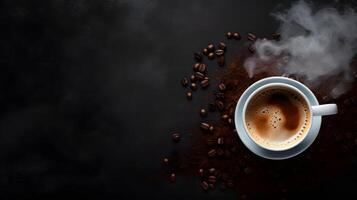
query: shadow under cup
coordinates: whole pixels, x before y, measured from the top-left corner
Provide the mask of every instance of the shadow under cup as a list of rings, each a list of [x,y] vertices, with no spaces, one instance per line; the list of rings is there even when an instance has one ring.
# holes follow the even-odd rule
[[[309,132],[311,125],[312,116],[311,107],[309,102],[304,94],[296,88],[290,85],[282,83],[270,83],[257,89],[249,96],[244,105],[243,112],[243,123],[248,136],[259,146],[265,149],[273,151],[282,151],[290,149],[302,142]]]

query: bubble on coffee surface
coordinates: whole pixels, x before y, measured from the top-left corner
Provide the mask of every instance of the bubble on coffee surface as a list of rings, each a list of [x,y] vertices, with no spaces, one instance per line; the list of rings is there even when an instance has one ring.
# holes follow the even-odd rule
[[[257,142],[265,146],[278,149],[292,146],[300,141],[306,133],[309,127],[310,115],[309,107],[303,98],[295,94],[288,90],[278,88],[280,89],[271,89],[263,91],[256,95],[252,99],[247,107],[246,116],[246,126],[251,137]]]

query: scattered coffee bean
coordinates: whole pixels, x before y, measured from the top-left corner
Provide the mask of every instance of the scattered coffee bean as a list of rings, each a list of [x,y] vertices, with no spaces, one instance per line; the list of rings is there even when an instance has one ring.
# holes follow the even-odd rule
[[[202,181],[200,185],[201,185],[202,189],[206,191],[209,189],[209,186],[207,182],[206,181]]]
[[[224,83],[220,83],[218,86],[218,89],[222,92],[226,90],[226,87]]]
[[[208,123],[201,123],[201,126],[200,126],[202,130],[209,130],[210,126]]]
[[[223,156],[224,155],[224,151],[221,149],[217,149],[217,155],[219,156]]]
[[[191,83],[190,88],[194,91],[198,90],[197,89],[197,87],[196,83]]]
[[[215,174],[216,170],[215,168],[210,168],[209,171],[210,174]]]
[[[187,87],[188,85],[188,80],[185,76],[181,81],[181,85],[184,87]]]
[[[208,87],[209,85],[209,80],[205,79],[207,80],[202,80],[201,83],[201,87],[204,88]]]
[[[248,167],[247,166],[244,170],[244,173],[248,175],[252,173],[252,170]]]
[[[215,48],[213,44],[210,44],[207,46],[208,52],[213,52]]]
[[[222,119],[225,120],[226,120],[230,117],[226,114],[224,114],[223,116],[222,114]]]
[[[180,139],[180,134],[178,133],[173,133],[172,135],[172,139],[174,142],[178,142]]]
[[[169,165],[169,159],[165,157],[163,160],[163,162],[165,165]]]
[[[218,49],[225,51],[226,51],[226,44],[222,42],[219,42],[218,47]]]
[[[215,188],[214,184],[209,184],[209,186],[213,191]]]
[[[213,60],[215,56],[213,52],[210,52],[208,55],[208,59]]]
[[[208,108],[209,106],[209,111],[214,112],[216,109],[216,105],[213,103],[209,103]]]
[[[196,80],[196,79],[195,75],[191,75],[190,78],[191,82],[195,82]]]
[[[206,117],[207,115],[207,111],[203,108],[201,109],[200,110],[200,116],[202,117]]]
[[[214,131],[214,127],[212,126],[210,126],[209,129],[210,132],[213,132]]]
[[[204,73],[206,72],[206,64],[202,63],[200,65],[199,63],[198,70],[199,72]]]
[[[188,100],[192,100],[192,92],[188,92],[187,91],[186,96]]]
[[[227,39],[232,39],[233,35],[231,32],[227,32],[226,35]]]
[[[227,182],[227,186],[230,188],[233,188],[234,186],[234,184],[232,180],[230,180]]]
[[[255,41],[256,40],[256,36],[252,33],[248,33],[247,38],[247,39],[251,41]]]
[[[225,96],[224,93],[220,92],[216,93],[215,94],[216,99],[224,99]]]
[[[203,61],[202,60],[202,54],[200,53],[196,53],[198,52],[194,53],[194,57],[197,62]]]
[[[228,124],[232,125],[233,123],[233,119],[232,118],[228,118],[227,123],[228,121]]]
[[[175,182],[176,180],[176,174],[175,173],[171,173],[170,176],[170,182]]]
[[[217,50],[216,51],[216,56],[219,57],[224,55],[224,51],[220,49],[219,49]]]
[[[206,143],[207,143],[208,146],[212,146],[216,145],[216,138],[211,138],[207,139]]]
[[[199,67],[201,63],[195,63],[193,66],[193,71],[196,72],[199,70]]]
[[[272,35],[272,39],[278,41],[281,39],[281,34],[279,33],[273,33]]]
[[[213,149],[209,151],[208,152],[208,156],[210,157],[214,157],[216,155],[216,151],[217,150]]]
[[[248,50],[252,53],[256,52],[255,51],[255,48],[253,44],[251,44],[250,46],[249,44]]]
[[[224,144],[224,138],[223,137],[219,137],[217,140],[217,144],[222,145]]]
[[[222,101],[216,100],[215,102],[218,109],[221,111],[224,109],[224,105]]]
[[[224,56],[221,56],[217,58],[217,62],[218,66],[223,67],[225,64],[225,60]]]
[[[206,56],[209,54],[209,50],[206,48],[205,47],[202,51],[203,55],[207,55]]]
[[[198,80],[203,80],[205,76],[205,75],[200,72],[195,72],[195,78]]]
[[[238,40],[242,39],[241,38],[241,36],[238,32],[234,32],[236,33],[233,33],[233,39]]]
[[[198,171],[199,176],[203,177],[204,175],[204,171],[201,167]]]
[[[217,177],[212,175],[208,177],[208,182],[212,184],[216,183],[217,179]]]

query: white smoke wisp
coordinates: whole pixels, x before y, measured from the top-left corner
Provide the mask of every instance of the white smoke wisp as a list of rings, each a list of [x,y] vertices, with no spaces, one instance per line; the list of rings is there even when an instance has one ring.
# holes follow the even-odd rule
[[[306,81],[313,84],[318,85],[324,84],[318,80],[322,77],[332,77],[338,75],[342,77],[340,83],[332,90],[330,95],[335,98],[345,91],[349,82],[353,81],[350,64],[357,50],[357,14],[351,7],[341,11],[331,7],[327,7],[314,11],[311,4],[304,1],[298,1],[289,9],[281,13],[276,13],[272,15],[280,22],[279,32],[281,33],[281,40],[278,41],[261,39],[257,40],[254,45],[256,51],[255,55],[247,59],[244,65],[250,77],[261,71],[268,70],[264,67],[264,63],[270,62],[276,60],[278,68],[282,73],[289,74],[293,74],[305,77]]]

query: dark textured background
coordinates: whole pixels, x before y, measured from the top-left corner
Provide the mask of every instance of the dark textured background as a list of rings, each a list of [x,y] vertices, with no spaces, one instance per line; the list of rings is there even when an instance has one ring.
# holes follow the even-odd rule
[[[0,195],[2,199],[12,198],[31,199],[62,199],[66,197],[80,197],[86,199],[135,199],[140,197],[159,199],[229,199],[237,196],[232,192],[215,192],[208,194],[202,192],[195,177],[178,177],[177,183],[171,185],[162,176],[161,158],[173,148],[168,131],[184,129],[198,123],[198,115],[192,111],[198,102],[187,103],[179,81],[189,70],[193,62],[192,52],[200,49],[210,42],[216,42],[222,39],[226,31],[254,32],[260,37],[268,37],[279,26],[269,14],[276,9],[289,7],[290,1],[223,1],[211,0],[189,1],[109,0],[72,0],[30,1],[2,0],[0,4],[0,52]],[[315,190],[320,191],[337,187],[337,191],[344,192],[349,185],[347,175],[338,179],[335,186]]]

